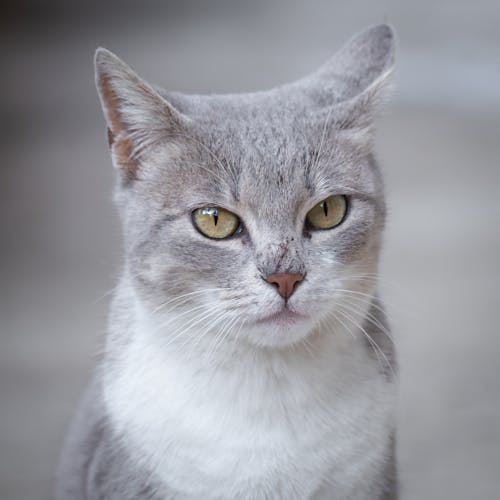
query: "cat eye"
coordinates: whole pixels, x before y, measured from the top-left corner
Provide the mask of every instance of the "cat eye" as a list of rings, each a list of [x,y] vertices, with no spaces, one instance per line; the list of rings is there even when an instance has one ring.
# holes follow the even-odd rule
[[[313,207],[307,214],[306,219],[308,226],[314,229],[330,229],[339,225],[343,220],[347,211],[347,201],[345,196],[341,195],[334,195],[327,198]]]
[[[192,214],[192,219],[196,229],[206,237],[214,239],[222,239],[227,238],[235,234],[241,226],[239,218],[231,212],[221,207],[204,207],[195,210]]]

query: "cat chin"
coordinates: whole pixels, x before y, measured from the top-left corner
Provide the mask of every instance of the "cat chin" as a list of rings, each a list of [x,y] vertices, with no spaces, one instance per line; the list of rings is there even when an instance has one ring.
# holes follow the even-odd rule
[[[258,347],[271,348],[286,348],[302,342],[312,335],[316,330],[316,324],[312,317],[290,312],[288,313],[276,313],[266,317],[258,319],[254,324],[248,325],[241,333],[245,336],[247,341]]]
[[[277,312],[264,316],[256,320],[256,324],[263,327],[267,326],[272,327],[292,327],[302,321],[309,319],[309,317],[294,311],[286,307]]]

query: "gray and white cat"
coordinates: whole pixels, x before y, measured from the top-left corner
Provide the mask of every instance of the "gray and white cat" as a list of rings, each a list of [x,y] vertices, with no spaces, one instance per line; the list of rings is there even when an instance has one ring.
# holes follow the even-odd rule
[[[170,93],[149,85],[113,54],[100,48],[95,58],[97,86],[108,128],[109,143],[118,175],[116,197],[124,227],[125,260],[123,274],[113,302],[106,355],[75,420],[62,456],[56,495],[59,500],[102,499],[296,499],[377,500],[396,499],[395,432],[395,359],[383,307],[377,295],[377,270],[385,212],[382,179],[373,154],[373,118],[392,69],[395,37],[387,25],[373,27],[351,39],[329,62],[307,78],[260,93],[203,96]]]

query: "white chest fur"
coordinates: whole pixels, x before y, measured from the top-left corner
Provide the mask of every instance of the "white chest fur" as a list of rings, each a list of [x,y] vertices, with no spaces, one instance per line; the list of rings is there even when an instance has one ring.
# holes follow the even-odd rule
[[[113,425],[125,436],[139,463],[178,494],[175,498],[196,499],[287,499],[332,498],[331,491],[335,491],[334,498],[371,499],[372,487],[383,465],[382,461],[393,419],[393,386],[379,373],[376,361],[367,354],[365,346],[345,333],[314,336],[310,349],[296,348],[280,352],[260,351],[247,347],[228,351],[224,345],[210,361],[198,356],[200,351],[188,353],[166,349],[149,334],[145,325],[137,325],[133,341],[122,349],[105,378],[105,402]]]

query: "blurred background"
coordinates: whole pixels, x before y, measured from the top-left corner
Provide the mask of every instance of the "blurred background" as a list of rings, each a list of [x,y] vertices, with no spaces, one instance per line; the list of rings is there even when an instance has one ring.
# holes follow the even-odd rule
[[[403,500],[462,499],[498,499],[500,487],[500,330],[498,325],[500,261],[500,2],[492,0],[348,1],[217,0],[109,1],[20,0],[2,3],[0,21],[1,87],[0,281],[0,498],[7,500],[50,499],[54,470],[65,429],[103,345],[109,296],[119,273],[121,258],[119,222],[110,198],[114,175],[108,154],[104,124],[93,83],[92,53],[100,44],[116,52],[146,79],[173,90],[204,93],[263,89],[301,76],[321,65],[349,36],[371,24],[390,21],[400,34],[395,93],[385,115],[379,120],[378,151],[386,176],[389,213],[381,281],[398,342],[401,367],[398,452],[400,460]]]

